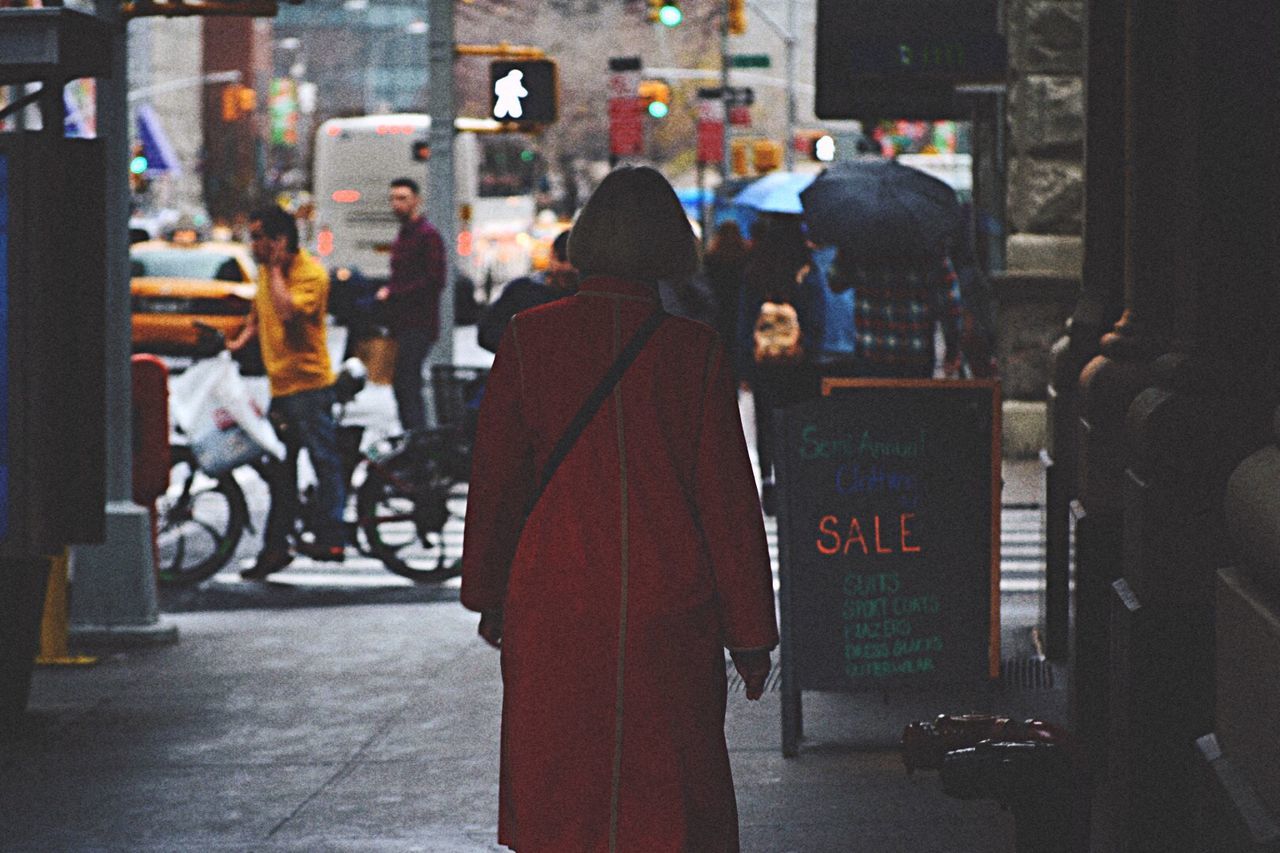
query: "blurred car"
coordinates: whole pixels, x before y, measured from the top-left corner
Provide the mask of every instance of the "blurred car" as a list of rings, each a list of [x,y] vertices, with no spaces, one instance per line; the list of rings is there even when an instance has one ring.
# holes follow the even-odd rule
[[[176,233],[177,240],[147,240],[130,247],[132,323],[132,347],[134,351],[171,355],[208,355],[209,335],[201,330],[197,323],[217,329],[228,340],[241,331],[249,314],[256,289],[256,267],[246,245],[230,242],[201,242],[192,234]]]

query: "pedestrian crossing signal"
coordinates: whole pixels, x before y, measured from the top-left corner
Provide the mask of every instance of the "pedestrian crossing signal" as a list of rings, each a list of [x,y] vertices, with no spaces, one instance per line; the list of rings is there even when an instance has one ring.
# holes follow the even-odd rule
[[[526,60],[494,60],[490,65],[491,118],[503,122],[512,122],[524,125],[552,124],[558,117],[558,74],[556,62],[547,58]]]

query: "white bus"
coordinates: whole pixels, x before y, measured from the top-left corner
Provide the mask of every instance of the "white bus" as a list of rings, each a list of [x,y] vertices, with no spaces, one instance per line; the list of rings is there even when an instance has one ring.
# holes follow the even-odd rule
[[[314,149],[313,195],[315,200],[314,250],[329,269],[349,269],[369,281],[385,280],[389,275],[390,245],[400,227],[388,204],[389,183],[394,179],[407,176],[420,184],[425,198],[431,192],[427,160],[430,120],[426,114],[385,114],[326,120],[317,130]],[[479,153],[474,133],[459,133],[454,137],[455,204],[461,208],[472,204],[478,191]]]

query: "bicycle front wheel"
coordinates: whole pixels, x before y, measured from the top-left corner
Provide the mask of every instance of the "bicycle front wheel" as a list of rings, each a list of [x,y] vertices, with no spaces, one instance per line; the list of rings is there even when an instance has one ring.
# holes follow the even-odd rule
[[[371,554],[382,562],[389,571],[419,583],[435,583],[457,576],[460,570],[456,562],[448,563],[446,559],[443,528],[450,516],[448,505],[450,484],[445,477],[422,483],[421,476],[410,484],[393,470],[371,470],[357,493],[358,524],[365,536]]]
[[[232,559],[248,522],[248,509],[243,492],[231,472],[216,478],[207,476],[199,470],[189,449],[175,446],[172,451],[170,488],[157,502],[157,523],[158,579],[163,584],[171,586],[192,586],[213,576]]]

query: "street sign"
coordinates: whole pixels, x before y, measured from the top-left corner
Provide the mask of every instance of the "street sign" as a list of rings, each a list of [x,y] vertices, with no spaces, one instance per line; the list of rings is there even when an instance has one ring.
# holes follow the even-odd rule
[[[769,55],[765,54],[736,54],[731,56],[730,61],[731,68],[771,68],[771,59]]]
[[[1005,81],[1008,46],[998,27],[997,0],[818,0],[814,115],[824,119],[913,118],[936,119],[964,117],[966,110],[954,94],[956,85]]]
[[[548,59],[496,60],[490,63],[491,118],[500,121],[524,124],[547,124],[555,121],[558,114],[558,75],[555,61]]]
[[[699,87],[696,95],[700,99],[711,99],[720,100],[731,108],[735,106],[752,106],[755,100],[754,91],[751,87],[728,87],[728,97],[724,98],[722,94],[725,90],[720,87]]]
[[[705,164],[718,164],[724,160],[724,123],[725,111],[723,102],[720,98],[720,90],[699,89],[698,104],[697,143],[697,162]],[[709,96],[702,94],[709,91],[715,93]]]
[[[609,99],[608,103],[610,143],[610,154],[616,156],[641,155],[644,147],[643,101],[638,95],[642,75],[640,57],[621,57],[609,59],[610,74],[608,84]]]
[[[619,156],[638,155],[643,153],[644,145],[643,102],[641,98],[633,96],[621,98],[613,98],[609,100],[610,135],[610,153]]]
[[[636,56],[630,57],[613,57],[608,60],[608,67],[611,72],[640,71],[642,67],[641,57]]]

